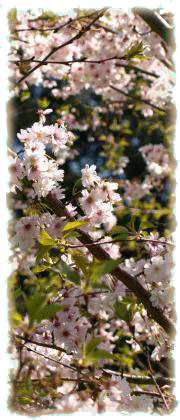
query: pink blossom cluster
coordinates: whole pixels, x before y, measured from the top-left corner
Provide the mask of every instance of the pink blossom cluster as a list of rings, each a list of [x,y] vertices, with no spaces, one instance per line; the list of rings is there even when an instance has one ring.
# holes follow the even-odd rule
[[[97,351],[102,352],[102,358],[98,362],[94,380],[101,381],[102,373],[110,355],[116,350],[120,330],[127,336],[126,343],[131,346],[135,353],[141,352],[141,339],[143,335],[148,343],[154,346],[153,360],[157,360],[168,351],[165,344],[166,336],[148,317],[146,310],[140,312],[136,303],[131,325],[118,318],[115,311],[116,305],[121,305],[127,294],[127,289],[121,281],[112,282],[111,275],[103,275],[100,282],[92,289],[90,285],[91,272],[89,266],[93,268],[94,261],[90,252],[80,244],[78,238],[69,237],[69,249],[65,248],[54,262],[53,257],[42,256],[39,260],[40,266],[44,264],[59,272],[55,265],[60,261],[72,270],[76,270],[80,279],[80,285],[74,285],[65,273],[62,287],[58,287],[58,292],[50,298],[52,304],[61,304],[61,310],[53,317],[36,324],[31,335],[30,349],[34,352],[31,356],[38,367],[31,375],[35,379],[47,370],[46,358],[49,358],[48,369],[51,373],[55,372],[70,380],[67,385],[65,380],[57,390],[62,396],[56,400],[55,407],[60,412],[70,412],[88,409],[96,413],[107,411],[133,412],[137,410],[153,413],[153,402],[150,396],[132,395],[132,389],[126,380],[112,375],[109,381],[102,382],[96,402],[88,392],[86,398],[74,388],[74,393],[71,385],[76,382],[76,366],[89,376],[89,362],[84,349],[95,339],[97,343]],[[172,262],[166,248],[165,239],[152,233],[146,239],[145,246],[150,258],[131,259],[121,260],[121,245],[113,242],[110,235],[102,235],[101,230],[103,224],[105,231],[110,231],[118,223],[113,208],[122,198],[117,192],[118,183],[103,180],[96,172],[96,166],[86,164],[81,173],[82,192],[76,207],[69,203],[65,204],[66,212],[62,217],[44,210],[40,215],[25,215],[10,227],[11,233],[11,242],[14,250],[13,261],[15,271],[38,282],[36,270],[39,245],[42,230],[46,232],[50,241],[56,246],[63,246],[68,219],[86,222],[80,229],[96,240],[112,259],[119,259],[120,267],[132,276],[136,276],[144,287],[151,292],[151,302],[154,307],[162,308],[168,316],[172,310],[173,292],[170,282],[169,275]],[[24,147],[24,159],[17,157],[11,163],[12,177],[10,183],[14,196],[22,191],[28,196],[25,208],[20,202],[15,207],[27,210],[37,197],[39,203],[50,193],[59,200],[65,198],[65,192],[58,183],[62,183],[64,174],[59,164],[59,149],[67,148],[68,132],[63,126],[45,126],[45,116],[41,113],[39,122],[20,132],[18,136]],[[29,326],[29,319],[27,315],[15,331],[21,338]],[[149,145],[143,149],[146,157],[152,160],[153,146]],[[156,149],[156,161],[162,163],[163,149],[159,145]],[[56,159],[49,158],[45,148],[47,144],[51,144]],[[23,353],[25,375],[28,368],[28,351],[25,347]],[[57,367],[58,359],[56,346],[62,349],[61,364]],[[78,266],[78,258],[86,259],[88,268]],[[128,194],[131,199],[139,194],[140,188]],[[38,343],[46,346],[39,357]],[[78,215],[78,205],[84,212],[83,216]],[[75,255],[79,245],[82,246],[80,254]],[[55,347],[52,350],[52,336]],[[75,253],[68,251],[72,248]],[[154,328],[154,335],[150,334]],[[132,327],[134,332],[132,337]]]
[[[23,72],[23,63],[28,63],[30,71],[47,56],[49,57],[43,64],[29,74],[20,84],[21,89],[27,89],[27,84],[37,84],[42,83],[47,87],[51,88],[53,95],[67,97],[78,93],[84,88],[90,87],[110,101],[120,101],[125,98],[122,93],[112,89],[111,85],[127,95],[133,87],[136,78],[134,70],[126,72],[126,66],[128,62],[128,51],[135,45],[142,42],[142,51],[147,59],[141,60],[138,56],[130,60],[130,64],[139,66],[145,72],[145,80],[150,81],[152,85],[144,84],[139,93],[143,100],[152,102],[153,104],[161,107],[171,100],[171,92],[174,84],[172,70],[165,65],[163,60],[166,55],[166,50],[159,36],[153,32],[146,36],[147,26],[139,16],[132,12],[126,14],[119,10],[110,10],[98,19],[97,27],[88,28],[81,36],[74,40],[82,25],[67,25],[67,16],[61,16],[56,22],[54,30],[39,32],[42,20],[38,20],[38,16],[33,16],[32,12],[23,13],[18,11],[14,25],[16,37],[13,36],[11,56],[12,80],[16,82],[21,79]],[[56,80],[65,78],[69,83],[60,91]],[[147,115],[153,112],[153,108],[145,104],[144,111]],[[17,63],[18,51],[22,51],[22,57]],[[74,12],[73,20],[78,20],[78,13]],[[153,45],[157,46],[152,55]],[[140,35],[145,31],[145,37]],[[18,87],[14,88],[18,91]]]
[[[11,160],[10,170],[12,175],[10,183],[11,189],[13,192],[17,188],[21,190],[24,186],[23,181],[25,177],[29,183],[29,188],[28,193],[31,198],[38,197],[45,197],[52,189],[56,195],[60,198],[64,197],[63,191],[59,184],[63,182],[64,173],[62,169],[59,169],[59,163],[63,164],[66,157],[66,155],[62,156],[64,151],[68,154],[67,150],[69,149],[68,143],[70,137],[72,141],[73,134],[67,131],[63,125],[59,127],[58,124],[52,125],[43,125],[41,118],[40,121],[32,125],[32,127],[25,130],[23,129],[16,135],[23,144],[24,148],[24,155],[23,159],[16,157]],[[49,158],[46,153],[46,146],[50,144],[51,148],[56,160]]]
[[[119,187],[117,183],[110,182],[102,180],[96,173],[96,168],[94,164],[90,167],[86,164],[85,168],[82,171],[82,185],[85,187],[82,191],[82,196],[79,200],[83,210],[88,217],[88,220],[96,227],[102,224],[104,224],[107,230],[111,230],[116,223],[116,218],[113,212],[113,205],[121,200],[121,198],[119,194],[114,191]]]
[[[166,149],[164,145],[160,144],[148,144],[140,148],[140,150],[147,164],[147,167],[152,179],[154,178],[156,179],[160,179],[164,178],[169,174],[170,170],[170,163],[168,154]]]

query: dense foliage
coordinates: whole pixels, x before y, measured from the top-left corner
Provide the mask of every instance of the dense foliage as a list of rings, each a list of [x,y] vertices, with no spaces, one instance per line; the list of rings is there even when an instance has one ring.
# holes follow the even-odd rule
[[[174,65],[172,57],[175,47],[172,16],[144,9],[133,9],[128,15],[119,9],[85,10],[75,9],[71,16],[41,10],[38,15],[11,9],[8,16],[10,36],[10,65],[9,138],[10,182],[8,196],[12,217],[9,223],[9,234],[12,252],[12,273],[9,280],[10,302],[10,351],[15,365],[10,374],[11,392],[9,400],[11,409],[21,413],[67,413],[81,411],[100,413],[104,411],[170,413],[175,406],[172,352],[174,343],[176,314],[172,282],[173,250],[172,234],[174,227],[173,207],[175,196],[173,141],[175,116],[172,94],[174,83]]]

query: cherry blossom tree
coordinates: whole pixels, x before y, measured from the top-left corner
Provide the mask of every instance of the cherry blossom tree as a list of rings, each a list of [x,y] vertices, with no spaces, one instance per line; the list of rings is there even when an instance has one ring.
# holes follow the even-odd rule
[[[172,90],[174,85],[174,65],[172,55],[175,48],[171,15],[164,15],[158,10],[133,9],[128,14],[120,10],[105,9],[85,10],[75,9],[71,17],[41,10],[36,16],[32,11],[21,12],[15,9],[9,10],[10,50],[9,66],[11,71],[9,83],[13,101],[17,101],[20,110],[28,103],[27,111],[33,113],[28,122],[20,116],[16,133],[16,146],[9,147],[10,177],[8,198],[12,216],[9,225],[12,271],[9,281],[11,298],[10,319],[10,352],[15,365],[10,375],[11,388],[10,403],[11,409],[23,413],[67,413],[85,411],[96,413],[111,411],[126,413],[141,412],[166,414],[171,412],[176,404],[173,392],[174,380],[171,369],[172,353],[176,329],[175,325],[174,292],[171,279],[173,264],[173,247],[172,234],[174,217],[169,202],[173,200],[173,192],[163,199],[163,194],[173,186],[172,165],[174,161],[172,146],[174,127]],[[106,158],[101,167],[87,160],[76,175],[72,170],[68,179],[68,168],[78,157],[83,134],[89,148],[96,142],[101,142],[101,155]],[[137,175],[134,166],[139,167]]]

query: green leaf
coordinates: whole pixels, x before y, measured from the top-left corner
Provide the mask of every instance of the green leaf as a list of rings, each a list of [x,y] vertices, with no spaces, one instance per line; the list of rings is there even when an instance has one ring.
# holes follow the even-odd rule
[[[114,260],[112,259],[102,262],[95,263],[92,268],[92,270],[90,278],[93,281],[95,281],[106,274],[110,273],[112,271],[120,264],[121,260],[120,258]]]
[[[30,323],[33,323],[36,319],[36,313],[38,313],[40,307],[42,307],[46,302],[48,298],[47,295],[41,294],[36,295],[31,297],[27,299],[26,295],[24,294],[23,293],[27,309],[28,315],[29,315]]]
[[[80,268],[85,276],[88,277],[89,277],[90,273],[90,265],[87,261],[87,259],[83,254],[82,252],[78,251],[71,251],[71,255],[76,264],[76,266]]]
[[[143,221],[140,223],[139,230],[145,230],[150,228],[154,228],[154,224],[148,221]]]
[[[138,54],[136,54],[131,58],[136,59],[137,59],[145,61],[149,61],[150,59],[150,57],[143,55],[145,54],[140,53]]]
[[[118,226],[114,226],[112,229],[111,233],[113,234],[117,234],[118,236],[115,238],[120,240],[123,239],[127,239],[127,237],[128,237],[130,233],[128,229],[127,228],[123,226],[117,225]]]
[[[160,210],[156,211],[154,216],[157,220],[158,219],[165,215],[170,215],[170,209],[166,208],[161,208],[163,209],[158,209]]]
[[[34,273],[39,273],[46,270],[50,268],[50,265],[48,264],[42,264],[35,266],[35,268],[33,270]]]
[[[76,271],[70,268],[65,262],[61,260],[58,265],[57,268],[58,271],[62,272],[62,274],[66,276],[68,280],[69,280],[78,285],[80,284],[80,280],[81,280],[80,274]]]
[[[129,234],[129,230],[124,226],[118,225],[116,226],[114,226],[111,231],[112,233],[116,233],[120,234],[121,233],[125,234]]]
[[[39,246],[37,251],[36,262],[39,263],[42,259],[42,258],[46,260],[48,265],[49,257],[49,252],[52,247],[53,246],[48,245],[44,245],[40,243],[39,242]]]
[[[112,289],[107,285],[108,284],[97,282],[93,282],[93,286],[92,284],[93,288],[101,289],[110,290]]]
[[[44,308],[43,306],[38,309],[35,314],[35,320],[38,322],[40,322],[45,319],[49,319],[53,317],[58,312],[64,309],[65,308],[61,305],[55,304],[49,304],[51,305],[46,305]]]
[[[80,233],[72,230],[71,230],[67,232],[64,236],[65,239],[72,238],[76,238],[80,236]]]
[[[50,101],[45,97],[37,100],[38,107],[39,109],[43,109],[44,110],[48,108],[50,104]]]
[[[111,353],[103,349],[96,349],[95,351],[91,353],[91,355],[95,360],[104,359],[114,359],[114,355]]]
[[[66,225],[65,226],[63,230],[63,231],[67,231],[69,230],[78,228],[82,225],[87,224],[87,221],[83,220],[78,220],[76,221],[70,222]]]
[[[11,318],[12,323],[17,327],[21,325],[22,325],[23,321],[22,315],[18,312],[14,311],[13,311],[10,318]]]
[[[33,324],[35,322],[40,322],[44,319],[48,319],[53,317],[55,314],[63,309],[63,305],[53,304],[47,304],[48,296],[49,295],[39,294],[31,297],[27,299],[26,295],[24,294],[23,293],[26,305],[26,306],[30,321],[30,324]]]
[[[57,240],[53,238],[49,235],[48,234],[45,230],[41,229],[40,235],[39,236],[39,240],[40,244],[48,246],[52,246],[53,247],[57,246]]]
[[[30,98],[30,92],[27,90],[23,92],[22,93],[20,98],[21,102],[23,102]]]
[[[83,346],[83,364],[84,366],[88,366],[92,365],[100,360],[105,359],[112,359],[115,357],[111,353],[103,349],[98,349],[97,346],[102,343],[103,339],[103,337],[93,337],[88,343]]]
[[[94,351],[97,346],[103,341],[103,338],[101,337],[95,337],[91,339],[85,346],[85,355],[87,355],[93,351]]]
[[[103,359],[114,359],[113,355],[107,351],[102,349],[97,349],[90,353],[89,353],[85,356],[84,363],[84,365],[87,367],[96,364]]]
[[[130,305],[123,302],[117,301],[114,305],[115,311],[115,315],[119,318],[127,322],[132,321],[133,317],[133,305]]]
[[[126,56],[127,59],[131,59],[140,54],[141,55],[143,53],[144,49],[143,42],[141,41],[139,41],[134,44],[133,44],[131,48],[127,51]]]

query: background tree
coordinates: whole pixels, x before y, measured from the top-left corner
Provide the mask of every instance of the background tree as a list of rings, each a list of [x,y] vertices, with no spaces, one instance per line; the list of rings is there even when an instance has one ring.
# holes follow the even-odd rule
[[[175,314],[171,276],[173,243],[171,237],[174,221],[172,206],[174,195],[174,181],[172,168],[175,164],[172,145],[175,121],[172,95],[174,66],[172,55],[174,49],[173,26],[157,11],[132,10],[129,14],[109,9],[95,10],[75,10],[71,17],[44,11],[35,16],[31,11],[23,12],[12,9],[9,13],[11,47],[9,64],[11,68],[10,85],[13,93],[9,105],[10,140],[9,144],[11,177],[9,198],[12,218],[9,225],[14,270],[9,280],[9,287],[12,298],[11,320],[12,352],[18,365],[13,371],[10,379],[12,383],[11,408],[30,413],[36,410],[67,412],[82,410],[99,412],[108,411],[139,411],[167,413],[174,408],[175,403],[171,388],[174,382],[171,355],[175,326]]]

